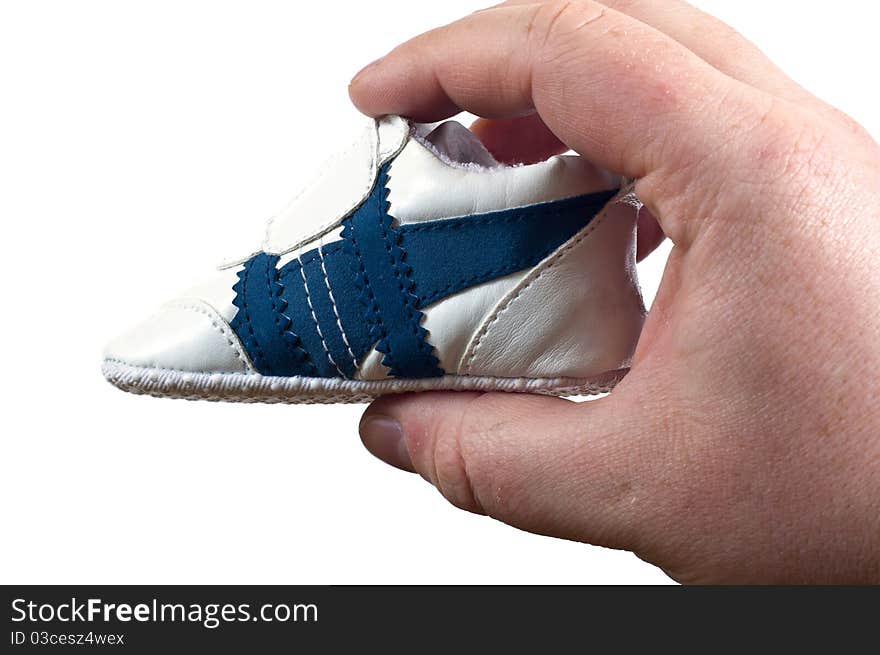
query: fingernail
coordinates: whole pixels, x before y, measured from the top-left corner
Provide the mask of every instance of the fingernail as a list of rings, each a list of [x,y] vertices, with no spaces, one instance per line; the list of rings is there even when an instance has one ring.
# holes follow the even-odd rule
[[[360,81],[366,73],[378,65],[385,57],[381,57],[370,63],[360,70],[351,80],[350,85],[353,85]]]
[[[360,425],[360,433],[363,443],[370,453],[379,459],[397,468],[411,472],[415,472],[407,449],[403,431],[397,420],[385,415],[371,415],[364,418]]]

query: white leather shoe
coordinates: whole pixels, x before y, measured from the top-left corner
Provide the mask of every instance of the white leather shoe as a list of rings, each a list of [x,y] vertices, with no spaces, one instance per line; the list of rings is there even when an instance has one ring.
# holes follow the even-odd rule
[[[644,309],[636,278],[634,259],[635,211],[619,197],[618,182],[576,156],[559,156],[530,166],[500,166],[470,131],[451,121],[431,130],[393,116],[369,122],[353,146],[327,163],[318,177],[278,216],[270,221],[262,249],[235,262],[224,264],[213,280],[187,292],[108,346],[102,370],[110,383],[130,392],[197,399],[275,402],[360,402],[388,393],[425,390],[501,390],[566,395],[608,391],[626,371],[643,323]]]

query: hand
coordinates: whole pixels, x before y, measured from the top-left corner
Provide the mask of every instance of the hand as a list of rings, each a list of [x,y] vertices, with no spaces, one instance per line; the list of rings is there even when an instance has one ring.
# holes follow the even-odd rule
[[[503,160],[533,161],[570,148],[604,168],[637,180],[636,192],[651,214],[639,224],[642,255],[667,236],[674,246],[628,375],[609,396],[590,403],[516,394],[428,393],[383,398],[368,408],[360,427],[367,449],[393,465],[419,472],[458,507],[486,514],[529,531],[633,551],[682,582],[880,582],[880,149],[862,128],[791,81],[746,40],[726,26],[678,0],[579,0],[538,3],[507,2],[413,39],[362,71],[351,84],[352,101],[367,115],[394,113],[432,122],[465,110],[484,116],[473,128]]]

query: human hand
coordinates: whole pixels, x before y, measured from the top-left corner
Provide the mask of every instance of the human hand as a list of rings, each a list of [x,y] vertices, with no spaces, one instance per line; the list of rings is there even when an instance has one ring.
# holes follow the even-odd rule
[[[637,180],[636,192],[648,210],[640,220],[639,246],[642,256],[667,235],[674,245],[627,377],[606,397],[589,403],[520,394],[426,393],[382,398],[367,410],[360,428],[369,451],[395,466],[419,472],[456,505],[530,531],[632,551],[682,582],[880,582],[880,161],[879,147],[857,123],[800,88],[735,31],[678,0],[576,0],[539,3],[507,2],[411,40],[357,75],[349,90],[356,105],[368,115],[395,113],[430,122],[467,110],[484,117],[473,128],[502,160],[535,161],[569,148],[605,168]]]

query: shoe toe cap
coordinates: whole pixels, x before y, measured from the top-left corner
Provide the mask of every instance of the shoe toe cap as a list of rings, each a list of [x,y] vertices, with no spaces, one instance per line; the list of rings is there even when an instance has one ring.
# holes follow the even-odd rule
[[[209,303],[197,298],[185,298],[169,302],[158,312],[111,342],[104,351],[104,359],[132,366],[200,373],[253,373],[253,367],[233,330],[224,318]]]

